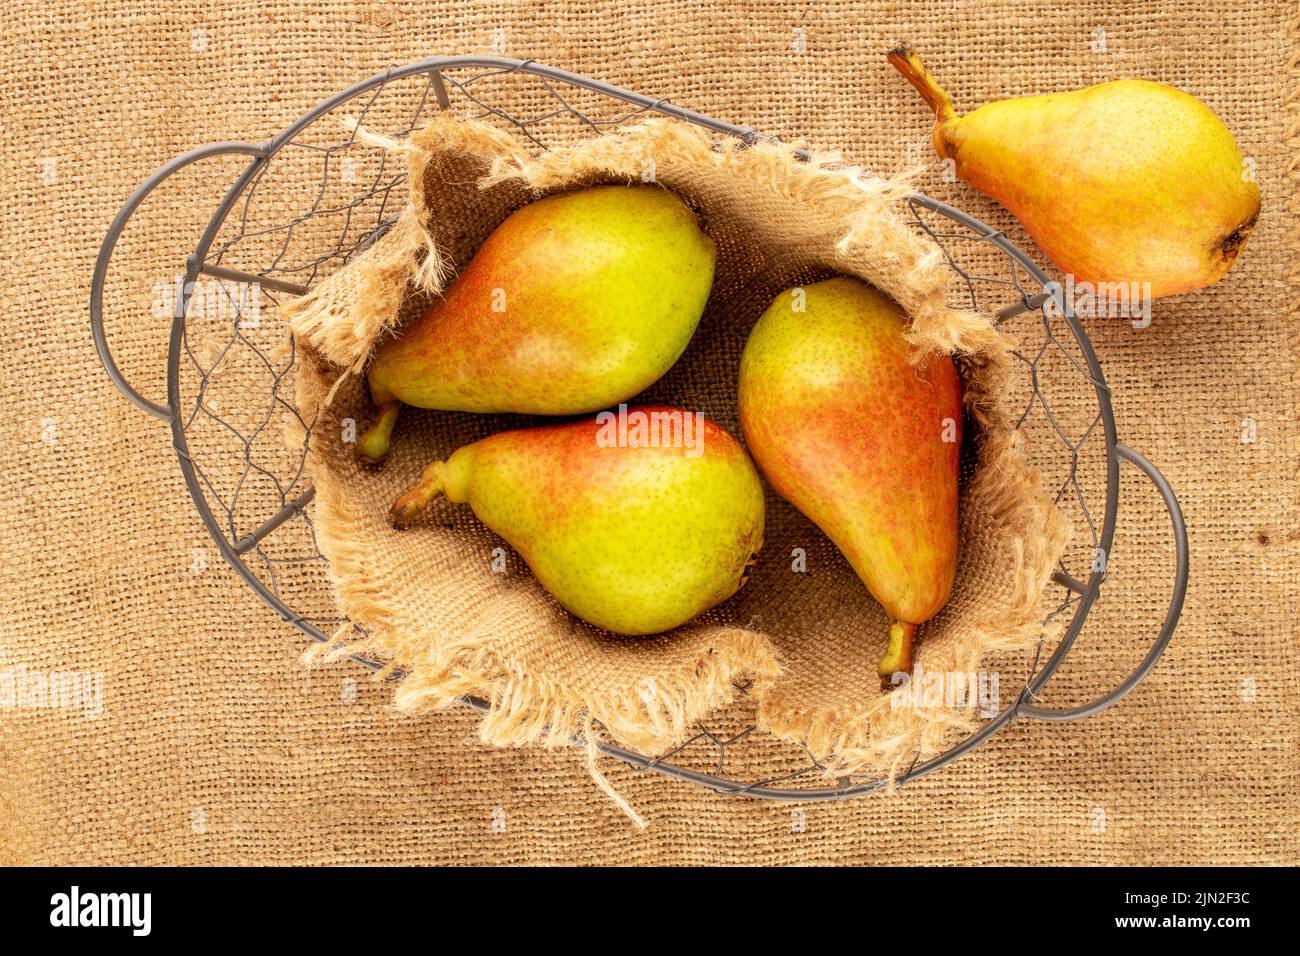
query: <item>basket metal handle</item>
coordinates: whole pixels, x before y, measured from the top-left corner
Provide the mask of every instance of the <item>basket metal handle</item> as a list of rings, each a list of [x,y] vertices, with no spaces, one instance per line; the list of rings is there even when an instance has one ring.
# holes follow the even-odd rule
[[[1016,710],[1019,714],[1050,721],[1070,721],[1093,715],[1107,709],[1131,692],[1150,672],[1170,642],[1182,609],[1188,581],[1189,551],[1186,528],[1180,505],[1170,485],[1158,468],[1144,456],[1120,442],[1114,446],[1120,458],[1138,467],[1154,485],[1162,498],[1173,527],[1176,563],[1174,587],[1162,627],[1145,657],[1123,682],[1106,694],[1087,704],[1068,708],[1045,707],[1024,703]]]
[[[128,400],[142,410],[161,419],[169,420],[174,416],[171,407],[147,398],[128,382],[113,358],[104,333],[102,303],[105,280],[114,249],[129,219],[152,191],[175,172],[198,161],[216,156],[235,153],[264,158],[267,154],[267,145],[239,142],[223,142],[204,145],[176,157],[159,167],[139,185],[113,219],[97,257],[90,293],[90,315],[92,335],[100,360],[113,383]]]

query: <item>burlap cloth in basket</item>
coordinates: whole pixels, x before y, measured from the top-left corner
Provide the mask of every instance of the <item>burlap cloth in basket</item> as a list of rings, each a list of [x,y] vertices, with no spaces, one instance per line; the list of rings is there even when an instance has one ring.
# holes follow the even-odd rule
[[[311,8],[249,0],[172,0],[164,8],[119,0],[54,0],[0,9],[0,73],[6,81],[0,190],[0,285],[8,310],[0,359],[0,464],[8,493],[0,497],[0,667],[103,673],[104,710],[95,720],[64,711],[0,709],[0,862],[40,864],[1004,864],[1294,864],[1300,860],[1300,658],[1296,635],[1300,566],[1295,462],[1300,173],[1300,25],[1295,1],[911,0],[907,3],[674,0],[460,0],[456,4],[323,0]],[[262,141],[332,93],[386,68],[438,54],[494,53],[533,58],[767,132],[839,148],[870,170],[929,163],[917,187],[996,226],[1032,254],[1033,245],[1006,211],[942,174],[928,141],[932,118],[881,55],[903,38],[914,42],[963,108],[1013,94],[1066,91],[1121,76],[1148,76],[1193,92],[1223,116],[1257,172],[1264,204],[1259,226],[1232,272],[1212,289],[1157,302],[1149,330],[1101,320],[1087,324],[1110,384],[1119,436],[1158,464],[1176,488],[1189,522],[1192,580],[1178,632],[1159,665],[1118,707],[1074,724],[1013,723],[963,759],[890,793],[842,802],[790,804],[733,798],[608,762],[608,777],[654,825],[640,831],[593,791],[571,753],[534,747],[504,750],[477,741],[478,714],[466,708],[415,716],[392,708],[392,687],[362,680],[354,663],[298,668],[303,641],[222,562],[187,499],[165,425],[130,408],[105,377],[87,338],[86,300],[95,255],[109,221],[140,180],[164,160],[210,140]],[[1106,693],[1139,661],[1168,601],[1170,538],[1159,501],[1125,465],[1116,540],[1104,593],[1044,702],[1072,706]],[[151,313],[151,284],[173,276],[246,158],[192,167],[136,214],[109,292],[110,338],[122,368],[150,398],[161,399],[169,318]],[[1245,418],[1256,423],[1256,442],[1242,442]]]
[[[599,733],[651,756],[682,741],[703,718],[732,701],[743,684],[758,707],[759,730],[805,745],[830,775],[895,774],[900,764],[928,756],[977,723],[975,696],[959,708],[903,706],[879,689],[874,665],[884,650],[888,619],[832,545],[792,508],[770,493],[766,541],[752,580],[739,595],[673,632],[645,639],[624,638],[585,625],[557,606],[513,553],[505,574],[492,558],[504,545],[465,509],[443,504],[436,520],[396,533],[387,524],[387,507],[428,461],[519,421],[500,416],[413,412],[403,418],[394,452],[379,474],[360,467],[347,437],[374,415],[358,371],[377,342],[440,291],[505,215],[542,194],[596,183],[653,180],[681,195],[697,210],[718,248],[717,274],[705,316],[687,353],[646,398],[698,409],[736,434],[735,385],[740,352],[753,321],[783,289],[833,273],[856,275],[888,292],[908,310],[918,354],[935,349],[958,353],[972,425],[961,499],[959,571],[952,599],[921,631],[918,666],[929,672],[974,674],[986,652],[1026,646],[1043,636],[1043,591],[1070,530],[1017,450],[1018,437],[1003,409],[1010,347],[988,318],[945,305],[949,272],[941,250],[903,220],[903,185],[867,175],[832,155],[796,158],[794,145],[717,141],[695,126],[660,118],[534,157],[509,134],[480,121],[443,115],[402,142],[368,137],[407,158],[411,195],[395,226],[371,248],[288,307],[290,328],[315,358],[299,381],[299,406],[316,419],[310,468],[317,491],[315,522],[344,610],[361,632],[345,626],[324,652],[375,655],[402,672],[396,703],[409,711],[440,707],[467,693],[489,701],[480,736],[493,745],[566,744],[577,734],[592,743]]]

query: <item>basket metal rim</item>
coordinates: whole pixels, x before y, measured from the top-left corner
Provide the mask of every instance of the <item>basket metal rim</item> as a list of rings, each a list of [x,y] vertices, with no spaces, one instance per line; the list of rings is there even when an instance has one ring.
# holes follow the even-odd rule
[[[166,406],[154,403],[135,392],[109,357],[98,310],[107,256],[137,202],[172,173],[196,160],[223,153],[243,153],[254,157],[226,192],[185,265],[185,288],[192,288],[205,258],[223,223],[248,184],[293,137],[333,108],[388,82],[424,73],[437,77],[444,70],[469,67],[528,73],[604,94],[629,104],[737,138],[748,144],[772,139],[753,130],[612,85],[531,61],[491,56],[433,57],[379,73],[323,100],[265,143],[214,143],[178,157],[147,178],[110,228],[97,266],[92,295],[92,325],[106,371],[126,396],[146,411],[170,421],[174,447],[188,492],[203,523],[224,558],[262,601],[315,642],[324,642],[330,637],[290,608],[244,563],[241,552],[220,527],[206,499],[190,455],[181,412],[180,371],[185,329],[184,303],[179,303],[169,336]],[[1079,595],[1076,609],[1052,655],[1027,682],[1015,701],[970,735],[944,751],[896,775],[895,786],[933,772],[982,744],[1018,715],[1023,705],[1054,675],[1068,655],[1100,590],[1106,572],[1094,570],[1087,581],[1066,584]],[[646,756],[608,742],[597,741],[598,751],[641,769],[727,794],[786,801],[832,801],[880,791],[891,783],[885,778],[846,786],[799,789],[764,785],[748,785]],[[1118,508],[1120,450],[1109,392],[1096,352],[1067,300],[1059,308],[1083,355],[1097,397],[1106,451],[1106,495],[1097,546],[1110,553]],[[1005,252],[1042,288],[1051,281],[1036,262],[998,230],[947,204],[915,192],[907,199],[973,230]],[[490,706],[481,699],[463,698],[465,705],[484,712]],[[375,672],[384,665],[354,656],[351,660]],[[310,491],[292,503],[301,509],[312,499]],[[1024,302],[1025,312],[1036,307]]]

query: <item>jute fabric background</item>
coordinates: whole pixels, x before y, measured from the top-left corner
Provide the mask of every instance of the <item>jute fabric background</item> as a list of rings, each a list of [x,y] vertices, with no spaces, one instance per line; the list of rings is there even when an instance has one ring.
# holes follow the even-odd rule
[[[542,3],[201,5],[30,3],[5,10],[1,283],[8,308],[0,380],[4,401],[0,669],[103,675],[102,710],[10,707],[0,710],[0,862],[179,863],[679,863],[906,862],[1099,863],[1296,862],[1300,843],[1297,616],[1295,237],[1300,72],[1295,4],[876,4]],[[886,173],[927,157],[928,115],[881,55],[902,38],[913,41],[966,109],[997,96],[1063,90],[1130,74],[1187,88],[1220,112],[1255,165],[1265,207],[1239,266],[1213,290],[1157,303],[1150,329],[1097,320],[1089,328],[1111,384],[1121,438],[1154,458],[1179,491],[1191,531],[1193,577],[1182,625],[1165,659],[1133,696],[1100,717],[1058,727],[1019,721],[974,755],[891,796],[804,806],[746,802],[612,766],[609,776],[653,825],[639,832],[594,791],[574,753],[490,750],[476,743],[470,712],[404,718],[391,709],[389,692],[342,663],[303,673],[301,637],[261,604],[217,557],[185,495],[165,428],[122,402],[95,361],[84,311],[93,260],[108,221],[134,185],[163,160],[208,140],[266,138],[323,97],[381,69],[434,54],[502,52],[572,69],[782,136],[800,135]],[[1139,659],[1162,614],[1171,572],[1170,543],[1158,502],[1141,481],[1127,474],[1109,581],[1076,653],[1052,686],[1053,702],[1077,703],[1105,691]],[[211,183],[231,181],[238,162],[161,194],[129,241],[162,251],[190,249],[217,198]],[[134,312],[112,339],[125,371],[150,394],[161,397],[167,318]],[[1005,213],[934,169],[919,185],[1025,240]]]

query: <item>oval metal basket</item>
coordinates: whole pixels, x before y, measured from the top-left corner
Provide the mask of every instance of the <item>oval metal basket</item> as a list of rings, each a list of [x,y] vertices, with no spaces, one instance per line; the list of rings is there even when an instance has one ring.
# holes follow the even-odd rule
[[[170,424],[177,460],[194,505],[221,554],[263,601],[311,639],[321,642],[348,622],[338,619],[324,559],[315,543],[306,466],[311,427],[294,406],[291,386],[296,353],[283,325],[274,321],[275,305],[345,264],[391,226],[402,204],[405,171],[355,136],[356,122],[397,139],[417,129],[430,110],[456,109],[505,126],[540,151],[658,113],[751,143],[766,139],[758,133],[669,103],[536,63],[495,56],[436,57],[379,74],[324,101],[265,143],[217,142],[177,156],[148,176],[118,212],[103,242],[95,267],[90,300],[91,329],[100,359],[116,387],[139,409]],[[908,199],[913,225],[939,244],[956,276],[953,304],[985,311],[1018,337],[1025,384],[1024,430],[1031,459],[1077,531],[1052,580],[1060,595],[1047,619],[1063,625],[1053,648],[1040,641],[1012,703],[989,717],[979,730],[941,754],[915,762],[896,777],[897,784],[932,772],[979,745],[1018,716],[1063,722],[1098,713],[1127,695],[1155,665],[1177,625],[1189,574],[1186,530],[1176,497],[1154,464],[1118,441],[1108,387],[1090,341],[1063,296],[1053,296],[1047,275],[1001,232],[942,202],[917,194]],[[105,287],[115,248],[136,211],[162,182],[189,165],[231,154],[249,160],[216,206],[195,248],[173,251],[177,283],[168,350],[165,401],[148,399],[125,378],[112,356],[104,326]],[[1039,703],[1038,693],[1063,663],[1101,592],[1115,531],[1122,461],[1132,464],[1155,485],[1171,520],[1176,566],[1171,599],[1159,632],[1139,665],[1112,690],[1084,705],[1056,709]],[[669,754],[643,755],[606,743],[599,749],[636,767],[732,794],[773,799],[832,800],[870,793],[886,786],[885,779],[828,779],[811,755],[791,745],[756,744],[744,717],[729,731],[710,725]],[[1059,411],[1061,389],[1071,389],[1071,421]],[[354,659],[373,670],[379,663]]]

